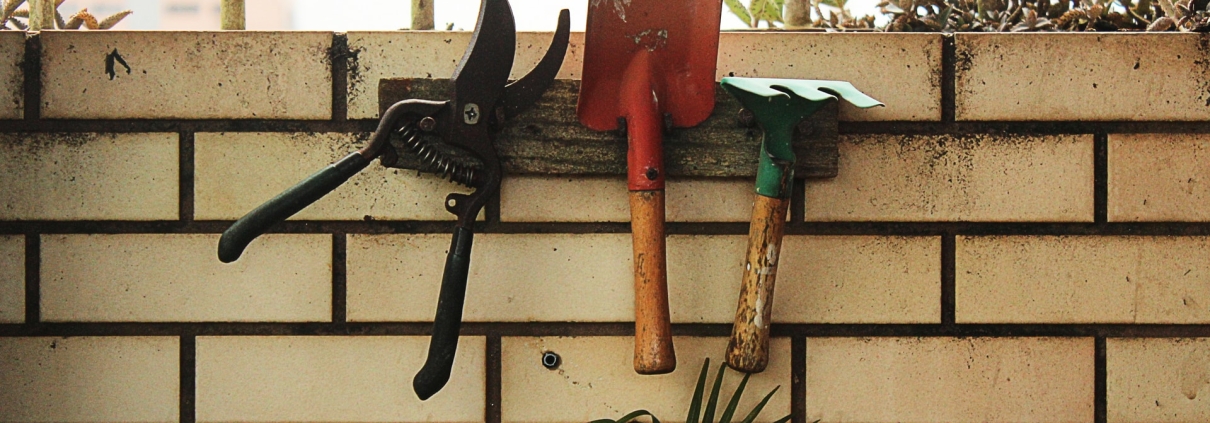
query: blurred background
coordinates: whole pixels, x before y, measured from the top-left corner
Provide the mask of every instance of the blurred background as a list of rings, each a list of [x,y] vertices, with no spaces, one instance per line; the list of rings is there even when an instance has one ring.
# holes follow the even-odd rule
[[[411,0],[246,0],[246,24],[248,30],[313,30],[336,31],[365,30],[395,30],[408,28],[411,21]],[[86,8],[94,15],[102,17],[124,10],[130,10],[134,12],[113,29],[121,30],[216,30],[220,27],[219,0],[67,0],[59,9],[66,16]],[[512,0],[518,31],[550,31],[554,29],[558,9],[569,8],[572,15],[572,31],[583,31],[588,0]],[[434,21],[436,29],[472,30],[477,14],[479,0],[435,0]],[[850,0],[844,5],[855,16],[877,13],[877,0]],[[721,29],[745,29],[747,25],[724,7]]]

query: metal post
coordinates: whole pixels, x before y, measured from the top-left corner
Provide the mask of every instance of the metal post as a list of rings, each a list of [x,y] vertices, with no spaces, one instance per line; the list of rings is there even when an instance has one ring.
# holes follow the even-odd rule
[[[246,30],[245,7],[245,0],[222,0],[221,5],[221,30]]]
[[[806,28],[811,26],[811,13],[812,5],[811,0],[786,0],[784,4],[784,12],[783,17],[786,29],[797,29]]]
[[[434,29],[434,7],[433,2],[436,0],[412,0],[412,15],[411,30],[430,30]]]

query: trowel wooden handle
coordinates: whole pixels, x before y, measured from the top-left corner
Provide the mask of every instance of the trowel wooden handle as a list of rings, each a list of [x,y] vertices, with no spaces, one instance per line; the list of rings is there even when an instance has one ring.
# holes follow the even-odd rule
[[[664,216],[664,190],[629,191],[632,224],[635,294],[635,350],[634,363],[635,371],[640,374],[662,374],[671,372],[677,367],[672,340],[666,276]]]
[[[735,370],[753,373],[762,372],[768,364],[769,336],[775,279],[789,199],[769,197],[757,194],[750,226],[749,241],[738,305],[732,333],[726,355],[726,363]]]

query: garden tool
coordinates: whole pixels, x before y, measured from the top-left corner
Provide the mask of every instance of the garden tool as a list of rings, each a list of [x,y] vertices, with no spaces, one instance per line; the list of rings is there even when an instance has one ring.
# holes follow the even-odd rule
[[[663,160],[662,138],[666,125],[689,128],[708,118],[714,106],[715,73],[722,0],[590,0],[585,37],[583,76],[577,112],[581,122],[591,129],[600,131],[623,130],[628,136],[628,181],[633,247],[635,287],[635,371],[641,374],[659,374],[671,372],[675,367],[667,293],[665,256],[664,203],[665,170]]]
[[[757,125],[764,131],[756,180],[756,196],[750,225],[749,240],[738,306],[726,357],[727,364],[736,370],[752,373],[764,371],[768,361],[769,336],[774,286],[787,209],[792,191],[795,156],[791,145],[794,129],[800,121],[816,112],[828,102],[840,97],[858,107],[865,108],[884,105],[859,91],[849,82],[835,81],[725,77],[720,84],[740,102],[745,109],[751,112]]]
[[[516,39],[514,18],[508,0],[482,0],[477,25],[466,51],[454,71],[448,101],[434,101],[411,99],[395,103],[384,112],[374,133],[366,146],[316,173],[253,210],[233,224],[220,238],[218,252],[221,262],[235,261],[253,239],[327,194],[367,166],[373,158],[382,156],[382,165],[391,165],[397,156],[389,141],[393,135],[402,137],[404,146],[424,162],[426,171],[437,173],[455,182],[475,189],[472,194],[450,193],[445,200],[446,210],[458,216],[447,258],[426,362],[413,381],[414,390],[423,401],[439,391],[449,379],[457,346],[469,268],[475,220],[487,201],[498,192],[502,174],[493,139],[503,123],[534,104],[553,81],[562,64],[569,38],[569,12],[560,12],[558,29],[545,56],[529,74],[506,86],[513,63]]]

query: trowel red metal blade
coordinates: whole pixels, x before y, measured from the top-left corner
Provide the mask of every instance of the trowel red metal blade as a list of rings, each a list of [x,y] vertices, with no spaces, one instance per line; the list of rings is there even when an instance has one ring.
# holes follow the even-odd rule
[[[684,127],[694,126],[708,118],[714,106],[716,65],[721,14],[721,0],[589,0],[588,20],[586,28],[583,78],[579,101],[578,112],[581,122],[592,129],[601,131],[618,129],[618,117],[624,116],[619,100],[623,74],[635,53],[641,49],[650,50],[655,91],[662,113],[671,114],[673,126]]]

